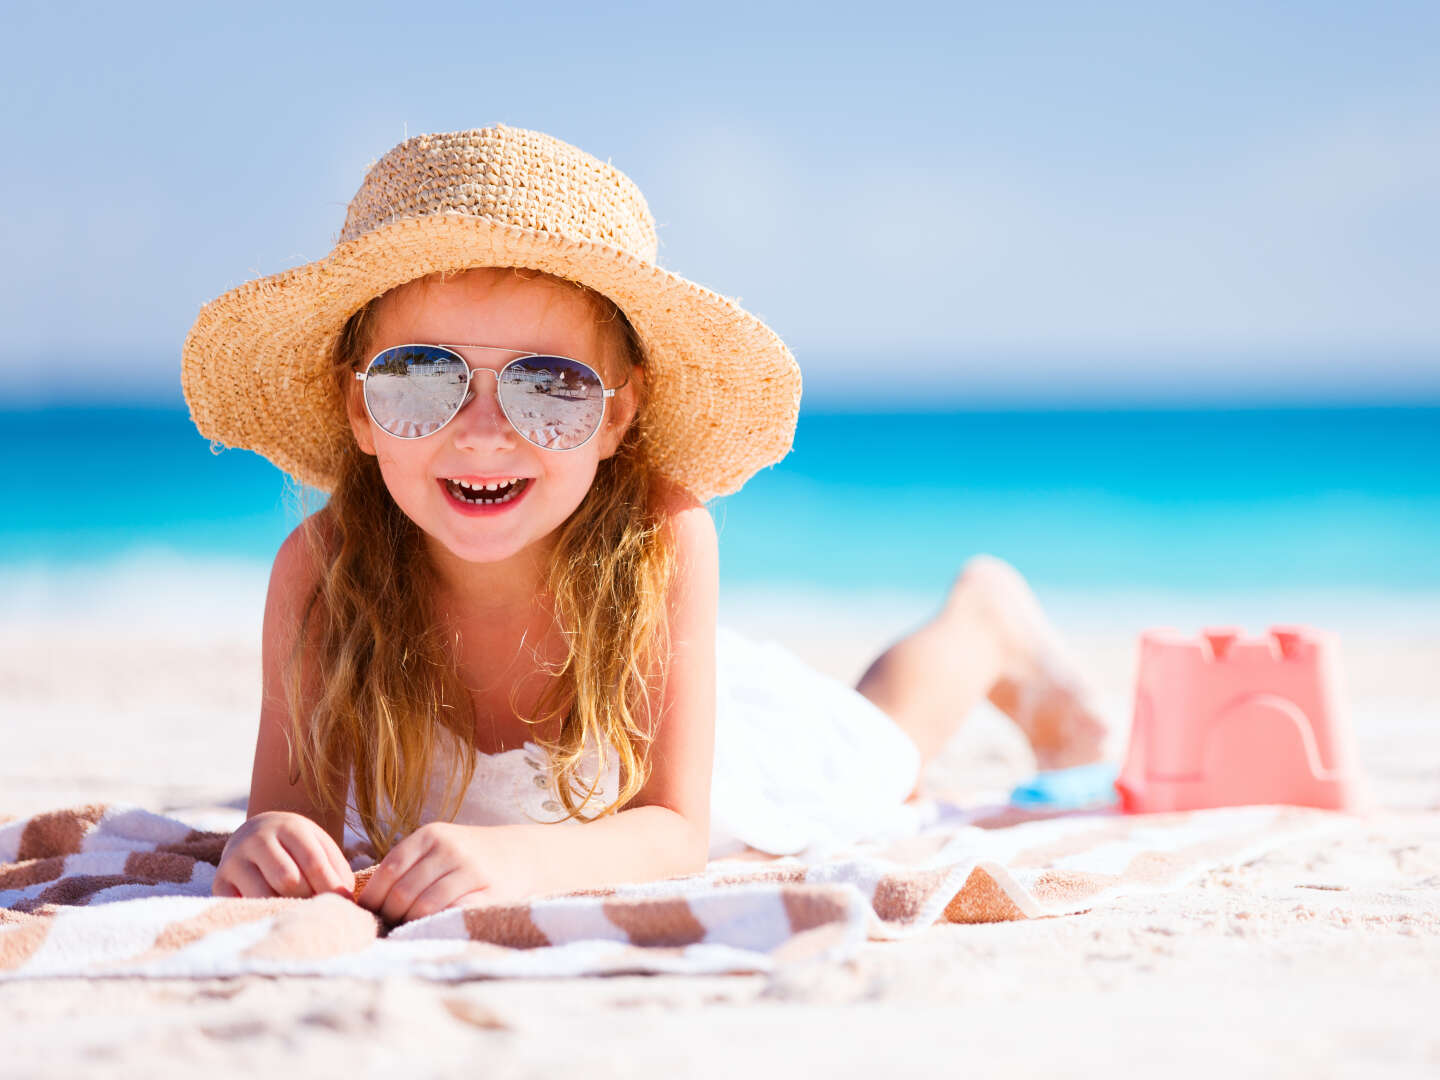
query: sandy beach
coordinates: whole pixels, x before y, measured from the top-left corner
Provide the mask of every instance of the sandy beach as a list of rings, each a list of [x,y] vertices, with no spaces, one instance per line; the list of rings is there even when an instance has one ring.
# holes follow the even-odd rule
[[[1309,621],[1339,634],[1350,722],[1380,810],[1336,833],[1212,872],[1181,890],[1121,900],[1079,915],[976,926],[939,925],[906,942],[869,942],[854,963],[761,975],[442,982],[249,977],[223,980],[53,979],[0,983],[0,1022],[8,1052],[0,1073],[8,1077],[238,1075],[265,1069],[367,1075],[609,1076],[871,1074],[878,1064],[891,1074],[1092,1075],[1101,1068],[1199,1077],[1227,1068],[1273,1076],[1435,1076],[1440,1069],[1440,744],[1440,605],[1433,597],[1070,595],[1036,590],[1093,680],[1117,729],[1113,755],[1123,754],[1139,630],[1158,624],[1195,632],[1202,625]],[[0,692],[9,744],[0,762],[0,813],[20,815],[84,802],[131,801],[156,810],[211,804],[245,805],[258,706],[260,593],[250,570],[224,580],[205,575],[216,598],[201,629],[178,618],[205,581],[174,578],[169,592],[137,608],[124,581],[82,596],[31,592],[0,623]],[[926,612],[916,597],[783,597],[755,594],[725,598],[727,624],[781,642],[835,677],[853,679],[872,653]],[[977,708],[926,777],[927,786],[970,804],[997,801],[1034,766],[1022,738],[988,705]]]

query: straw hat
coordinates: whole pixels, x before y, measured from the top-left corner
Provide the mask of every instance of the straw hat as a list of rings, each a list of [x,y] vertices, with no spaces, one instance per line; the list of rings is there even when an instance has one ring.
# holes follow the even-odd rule
[[[656,265],[657,241],[653,219],[638,187],[617,169],[556,138],[499,124],[480,130],[419,136],[400,143],[370,168],[350,205],[338,242],[326,258],[241,285],[203,307],[183,344],[182,388],[196,428],[213,442],[254,450],[302,482],[328,492],[336,486],[339,455],[351,435],[340,390],[329,376],[331,350],[347,318],[371,299],[402,283],[437,271],[489,266],[527,267],[577,281],[609,297],[627,313],[645,349],[655,467],[703,500],[735,491],[756,471],[781,459],[791,447],[800,396],[800,373],[792,354],[774,332],[735,303]]]

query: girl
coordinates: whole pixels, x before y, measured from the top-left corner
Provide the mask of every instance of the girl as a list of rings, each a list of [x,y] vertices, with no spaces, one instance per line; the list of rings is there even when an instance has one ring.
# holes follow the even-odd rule
[[[717,630],[717,536],[703,500],[729,492],[789,450],[799,403],[799,369],[779,338],[735,303],[656,266],[654,225],[640,191],[617,170],[550,136],[504,127],[407,139],[373,166],[351,204],[339,243],[326,259],[239,287],[204,307],[185,344],[181,381],[197,427],[210,439],[255,450],[330,498],[284,541],[274,563],[264,617],[262,711],[246,822],[229,837],[213,885],[216,896],[306,896],[356,887],[341,849],[346,825],[364,833],[378,862],[358,901],[393,923],[460,906],[701,871],[710,856],[751,847],[779,854],[859,838],[884,826],[915,792],[919,773],[983,694],[1022,726],[1043,769],[1098,760],[1105,731],[1031,592],[1013,568],[985,555],[968,561],[938,617],[879,657],[853,690],[828,681],[785,654]]]

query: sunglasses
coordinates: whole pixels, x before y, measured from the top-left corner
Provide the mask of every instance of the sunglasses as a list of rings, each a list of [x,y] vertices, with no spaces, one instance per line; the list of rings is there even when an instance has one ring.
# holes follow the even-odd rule
[[[368,414],[380,428],[396,438],[415,439],[426,437],[446,426],[474,395],[469,384],[478,373],[495,375],[498,405],[513,428],[526,441],[542,449],[564,451],[577,449],[589,442],[601,425],[607,400],[621,387],[606,388],[597,370],[569,357],[529,353],[514,358],[498,370],[470,366],[455,348],[516,352],[521,350],[479,345],[403,344],[379,351],[355,378],[363,382],[363,397]]]

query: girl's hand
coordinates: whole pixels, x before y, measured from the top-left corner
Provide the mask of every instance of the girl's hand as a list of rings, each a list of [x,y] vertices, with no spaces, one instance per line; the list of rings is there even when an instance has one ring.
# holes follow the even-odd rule
[[[544,890],[534,866],[533,854],[516,827],[462,825],[446,822],[434,822],[418,828],[389,851],[364,886],[356,902],[393,923],[415,920],[450,908],[523,899]]]
[[[306,898],[330,891],[353,896],[354,876],[336,842],[320,825],[304,815],[289,811],[271,811],[258,814],[241,825],[226,844],[212,886],[212,895],[223,897],[279,897]]]

